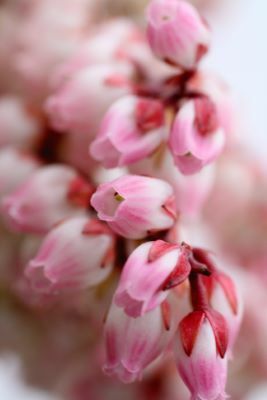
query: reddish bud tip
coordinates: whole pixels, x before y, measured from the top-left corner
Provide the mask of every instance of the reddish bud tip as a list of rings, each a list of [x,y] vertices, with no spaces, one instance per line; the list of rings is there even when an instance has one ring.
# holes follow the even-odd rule
[[[164,110],[163,106],[161,102],[157,100],[144,99],[140,99],[137,103],[135,113],[136,123],[139,129],[144,133],[157,128],[161,127],[164,123]]]
[[[189,263],[187,255],[188,254],[182,253],[179,258],[177,264],[175,268],[165,281],[162,286],[162,290],[168,290],[180,284],[186,279],[187,279],[190,273],[191,269],[190,263]]]
[[[122,87],[129,86],[129,81],[125,76],[118,74],[114,74],[109,76],[105,79],[105,85],[109,86],[118,87]]]
[[[156,240],[152,245],[149,252],[148,258],[148,262],[153,262],[164,255],[170,251],[175,250],[173,249],[178,249],[178,245],[176,244],[167,243],[167,242],[160,240]]]
[[[76,177],[76,178],[72,180],[69,186],[67,196],[69,200],[70,201],[74,204],[80,207],[88,207],[90,203],[90,199],[94,191],[94,190],[93,186],[80,177]]]
[[[195,123],[196,127],[200,134],[204,136],[212,133],[216,131],[219,125],[216,107],[215,105],[210,99],[201,97],[203,98],[196,99],[194,103],[195,105]]]
[[[82,232],[83,235],[97,235],[106,234],[111,235],[111,231],[107,225],[97,219],[90,219],[85,225]]]

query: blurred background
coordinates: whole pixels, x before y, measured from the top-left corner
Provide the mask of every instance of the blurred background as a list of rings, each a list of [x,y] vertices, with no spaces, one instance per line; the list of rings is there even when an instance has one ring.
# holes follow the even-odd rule
[[[243,127],[244,140],[251,151],[266,165],[267,135],[267,124],[266,120],[267,110],[266,94],[267,90],[267,47],[266,43],[267,31],[266,17],[267,13],[267,2],[263,0],[212,0],[208,1],[197,2],[206,16],[213,30],[213,44],[209,55],[203,63],[209,69],[218,72],[231,87],[240,110],[241,120]],[[58,398],[36,389],[31,388],[23,381],[21,362],[14,352],[0,356],[0,398],[4,400],[61,400]],[[107,4],[102,5],[102,15],[122,13],[134,13],[140,17],[143,4],[142,0],[112,0]],[[265,387],[263,379],[258,388],[248,393],[244,400],[267,400],[267,382]],[[0,35],[4,35],[3,28],[0,15]]]

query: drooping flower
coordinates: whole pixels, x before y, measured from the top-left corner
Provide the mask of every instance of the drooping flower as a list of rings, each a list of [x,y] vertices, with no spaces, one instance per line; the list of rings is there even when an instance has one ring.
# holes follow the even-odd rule
[[[99,133],[90,148],[92,156],[103,164],[106,168],[110,168],[127,165],[133,163],[150,155],[156,150],[163,140],[165,135],[164,118],[164,109],[162,103],[156,100],[136,97],[137,96],[127,96],[120,99],[109,109],[102,122]]]
[[[69,219],[52,229],[45,237],[36,256],[28,264],[25,274],[30,281],[33,288],[38,291],[49,294],[67,290],[71,291],[80,290],[97,285],[106,279],[113,267],[114,245],[114,240],[112,232],[102,223],[84,216]]]
[[[111,182],[105,183],[99,186],[97,190],[92,196],[91,203],[96,210],[100,219],[106,221],[111,228],[117,233],[127,238],[138,239],[145,237],[150,234],[168,229],[173,225],[176,218],[176,214],[172,187],[164,181],[157,179],[133,175],[126,175]]]
[[[172,340],[177,327],[177,314],[171,303],[166,302],[164,306],[168,311],[169,319],[166,321],[164,309],[159,306],[144,315],[137,318],[133,318],[126,314],[123,309],[118,308],[113,300],[105,325],[104,332],[106,355],[106,361],[104,367],[105,373],[116,376],[125,383],[130,383],[138,379],[141,380],[144,369],[163,353]]]
[[[46,103],[45,108],[53,127],[60,132],[70,132],[86,134],[89,138],[94,136],[105,113],[111,104],[120,97],[130,92],[129,80],[132,72],[130,65],[126,63],[115,63],[113,64],[106,64],[92,65],[74,72],[71,78],[62,83],[52,96],[49,97]]]
[[[148,8],[147,15],[148,21],[147,34],[149,43],[155,55],[167,62],[181,67],[185,69],[193,69],[207,51],[210,43],[210,32],[208,26],[200,16],[195,8],[185,1],[177,0],[152,0]]]
[[[34,233],[46,233],[55,224],[70,216],[80,215],[84,213],[89,204],[92,191],[90,184],[80,178],[72,168],[62,165],[51,165],[40,168],[34,173],[20,186],[12,193],[3,200],[2,209],[2,214],[13,229],[20,231]]]
[[[222,400],[226,398],[225,389],[227,373],[227,328],[225,320],[219,313],[212,311],[205,311],[194,311],[188,315],[180,322],[177,340],[174,340],[174,345],[176,361],[178,370],[184,382],[192,394],[191,400]]]
[[[118,287],[115,294],[114,300],[117,306],[122,307],[127,314],[132,317],[138,317],[155,308],[167,298],[169,289],[183,282],[188,276],[191,268],[187,258],[186,248],[159,240],[154,242],[147,242],[139,246],[129,257],[124,267]]]
[[[169,146],[173,156],[176,165],[182,173],[186,175],[193,174],[199,171],[206,165],[215,160],[220,154],[224,148],[225,138],[224,132],[218,121],[216,108],[213,102],[209,99],[205,97],[185,102],[181,107],[176,116],[171,131],[169,141]]]

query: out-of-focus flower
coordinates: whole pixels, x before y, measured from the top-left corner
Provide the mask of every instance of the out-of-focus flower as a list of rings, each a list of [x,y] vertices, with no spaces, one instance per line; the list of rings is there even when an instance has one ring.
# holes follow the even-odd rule
[[[177,367],[184,382],[190,391],[192,396],[192,400],[222,400],[226,398],[225,392],[225,388],[227,373],[227,357],[224,352],[219,355],[218,346],[218,332],[214,327],[214,322],[212,318],[207,318],[202,311],[195,311],[186,317],[180,323],[180,328],[177,340],[174,340]],[[222,330],[225,328],[219,320],[218,329]]]
[[[36,2],[30,1],[27,6],[23,16],[20,21],[16,39],[16,50],[14,54],[14,62],[17,73],[20,77],[28,91],[27,95],[38,99],[43,99],[49,91],[50,82],[50,78],[56,67],[66,60],[72,53],[81,39],[86,28],[92,17],[92,2],[89,0],[78,0],[74,2],[71,0],[60,0],[55,3],[51,0],[41,1]]]
[[[22,232],[39,233],[46,233],[55,224],[68,217],[83,214],[88,206],[90,201],[90,196],[92,192],[91,186],[81,178],[77,174],[71,167],[56,165],[52,165],[41,168],[31,175],[29,179],[3,200],[2,213],[11,227]]]
[[[186,69],[193,69],[208,49],[210,40],[210,34],[209,29],[204,21],[199,15],[196,9],[185,1],[169,0],[153,0],[149,5],[147,14],[148,18],[148,25],[147,32],[149,43],[156,56],[170,63]]]
[[[41,133],[41,122],[27,109],[27,105],[21,98],[14,96],[5,96],[0,98],[0,147],[8,145],[23,149],[29,149],[36,145]]]
[[[165,135],[164,118],[164,108],[160,101],[132,96],[127,96],[120,99],[111,107],[105,116],[101,125],[99,133],[97,137],[91,146],[91,155],[97,160],[101,162],[105,167],[109,168],[131,164],[150,155],[156,150],[163,140]]]
[[[129,316],[113,302],[110,310],[108,314],[104,332],[105,337],[106,359],[104,370],[108,375],[115,375],[126,384],[142,378],[143,370],[157,358],[160,356],[170,343],[177,327],[177,318],[175,315],[175,311],[169,303],[168,304],[170,315],[169,325],[167,326],[160,306],[142,316],[135,318]]]
[[[120,307],[122,307],[127,314],[132,317],[137,317],[144,314],[148,311],[152,310],[160,304],[167,298],[169,289],[182,283],[189,275],[191,268],[184,248],[159,240],[154,242],[148,242],[138,247],[131,255],[128,259],[124,267],[118,287],[115,294],[115,303]]]
[[[35,290],[47,293],[53,293],[63,290],[80,290],[97,285],[106,279],[110,273],[113,265],[114,247],[114,240],[111,231],[102,223],[86,217],[76,217],[68,220],[60,224],[51,230],[45,238],[35,258],[30,261],[26,270],[26,275]]]
[[[106,221],[111,228],[117,233],[125,237],[135,239],[139,239],[156,232],[169,229],[174,223],[176,219],[176,210],[174,202],[173,191],[171,187],[167,182],[157,179],[134,175],[126,175],[111,182],[105,183],[99,186],[97,190],[92,196],[91,203],[96,210],[100,219]]]
[[[105,22],[92,30],[90,35],[85,37],[74,53],[71,58],[57,68],[53,75],[52,80],[53,85],[56,87],[64,83],[64,80],[68,79],[74,74],[83,69],[94,65],[107,64],[122,61],[131,60],[128,54],[128,48],[132,46],[133,43],[140,41],[141,37],[143,37],[142,32],[138,27],[129,20],[121,17]],[[148,47],[146,42],[142,42]]]
[[[116,64],[102,64],[89,66],[74,73],[70,79],[63,83],[53,95],[48,98],[45,108],[50,118],[51,123],[55,130],[66,132],[82,133],[88,135],[88,143],[90,137],[94,136],[105,113],[111,104],[120,97],[126,94],[130,91],[130,80],[132,69],[128,63],[118,63]]]
[[[171,132],[169,142],[170,149],[174,158],[174,162],[183,174],[194,174],[216,159],[222,151],[225,143],[225,136],[222,128],[219,124],[216,108],[213,102],[207,98],[198,98],[189,101],[182,105],[176,116]]]
[[[0,196],[2,197],[9,194],[15,190],[25,181],[29,178],[32,173],[38,169],[39,165],[39,161],[33,157],[18,150],[12,147],[5,147],[0,150]]]

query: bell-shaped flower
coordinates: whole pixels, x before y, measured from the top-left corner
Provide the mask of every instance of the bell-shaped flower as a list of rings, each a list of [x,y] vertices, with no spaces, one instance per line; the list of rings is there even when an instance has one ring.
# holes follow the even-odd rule
[[[106,354],[106,359],[104,369],[106,374],[116,376],[125,383],[129,383],[142,378],[143,370],[155,360],[165,351],[172,340],[176,331],[178,322],[174,307],[171,303],[166,302],[163,307],[159,306],[144,315],[137,318],[133,318],[128,315],[112,301],[105,325],[104,333]],[[167,322],[166,318],[167,313],[169,317]]]
[[[182,173],[186,175],[193,174],[199,171],[206,165],[215,160],[223,150],[225,142],[225,136],[224,131],[219,124],[216,108],[212,101],[205,97],[195,99],[185,102],[181,107],[176,116],[171,131],[169,141],[169,146],[176,165]]]
[[[52,166],[41,167],[35,172],[20,186],[2,201],[2,214],[12,228],[19,231],[34,233],[46,233],[55,224],[70,216],[80,215],[84,213],[89,204],[92,191],[91,185],[78,176],[74,169],[61,165],[50,165]]]
[[[157,241],[144,243],[134,250],[128,259],[123,269],[120,281],[114,297],[116,305],[124,309],[125,313],[132,317],[138,317],[153,309],[163,302],[167,298],[170,289],[178,285],[187,279],[190,272],[190,265],[188,261],[186,248],[159,240]]]
[[[227,374],[227,357],[226,353],[227,347],[227,326],[223,317],[218,313],[214,311],[209,312],[195,311],[188,315],[180,322],[178,336],[174,343],[175,356],[178,370],[184,382],[190,391],[192,400],[222,400],[226,398],[225,389]]]
[[[46,235],[36,255],[29,263],[26,269],[25,273],[30,282],[33,289],[42,293],[52,294],[61,291],[73,291],[80,290],[97,285],[106,279],[112,270],[114,255],[114,240],[112,232],[102,223],[86,216],[82,216],[68,219],[55,227]]]
[[[109,109],[102,122],[99,133],[90,148],[91,154],[94,158],[102,163],[104,167],[111,168],[130,164],[145,158],[153,153],[159,146],[163,140],[165,135],[164,120],[164,108],[161,102],[157,100],[135,97],[137,96],[127,96],[120,99]]]
[[[53,95],[49,97],[46,103],[45,108],[53,128],[61,132],[73,132],[85,134],[92,137],[99,128],[99,125],[105,113],[112,103],[120,97],[129,93],[129,80],[133,69],[127,63],[117,63],[115,64],[108,64],[92,65],[77,71],[58,88]]]
[[[172,227],[176,219],[176,214],[175,201],[172,187],[166,182],[162,180],[146,177],[134,175],[125,175],[113,181],[100,185],[91,198],[91,204],[96,210],[100,219],[106,221],[111,228],[117,233],[127,238],[140,239],[145,237],[150,234],[166,230]]]
[[[179,0],[152,0],[147,11],[147,17],[148,21],[147,34],[150,46],[156,56],[173,65],[173,64],[186,69],[193,69],[208,49],[210,41],[210,31],[207,25],[196,9],[192,5],[185,1]]]

